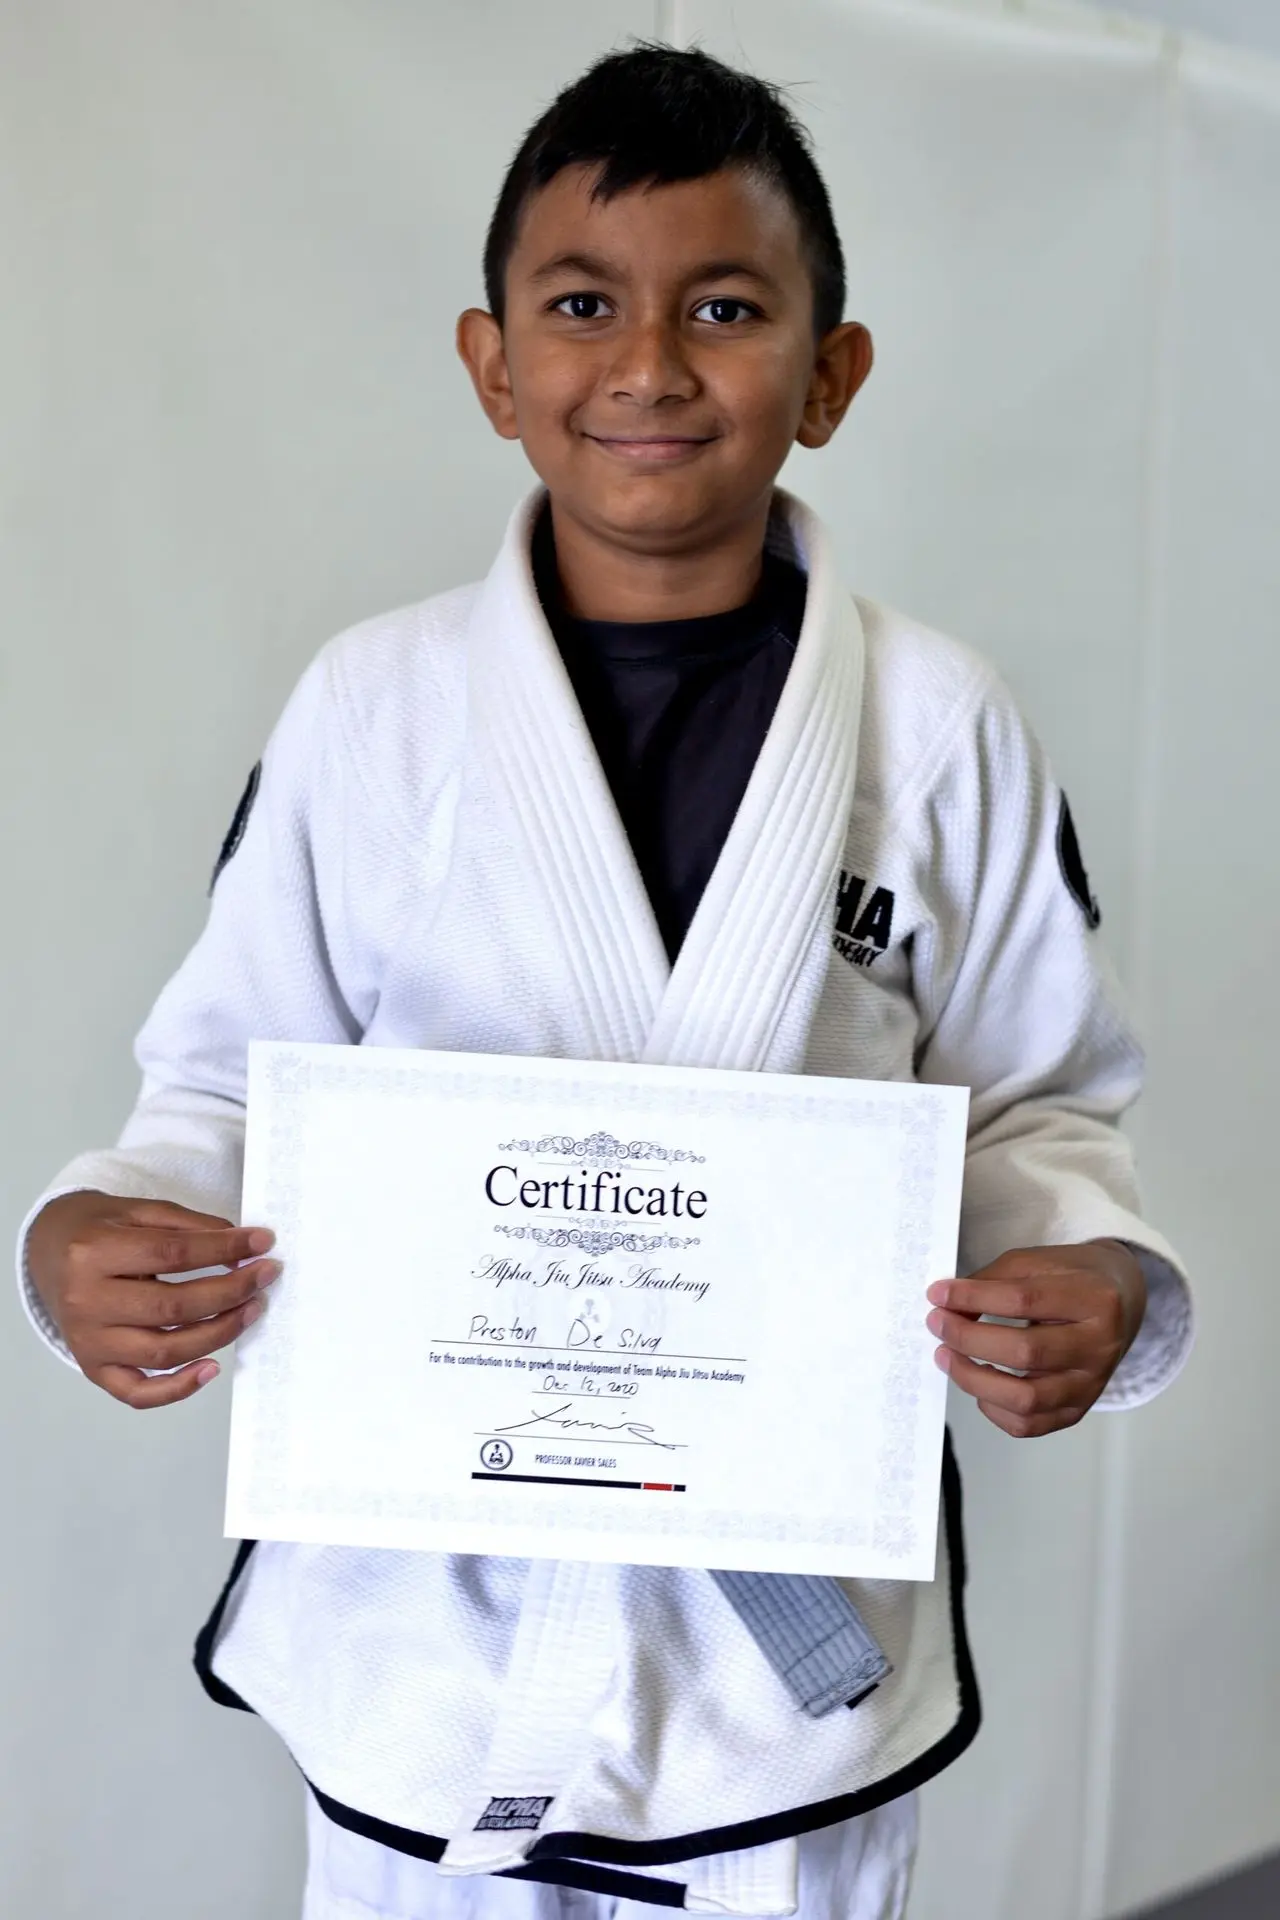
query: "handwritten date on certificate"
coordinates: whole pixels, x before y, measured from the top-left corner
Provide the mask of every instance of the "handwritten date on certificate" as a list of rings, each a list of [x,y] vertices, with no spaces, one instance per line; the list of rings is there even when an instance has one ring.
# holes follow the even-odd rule
[[[274,1225],[286,1273],[264,1316],[239,1342],[233,1400],[227,1528],[240,1536],[454,1551],[907,1578],[932,1578],[945,1389],[925,1323],[924,1287],[954,1266],[966,1107],[964,1091],[804,1077],[443,1052],[252,1044],[243,1215]]]

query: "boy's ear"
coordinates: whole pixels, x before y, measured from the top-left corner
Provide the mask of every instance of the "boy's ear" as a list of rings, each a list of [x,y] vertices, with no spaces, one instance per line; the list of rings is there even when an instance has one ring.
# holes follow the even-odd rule
[[[463,312],[457,323],[456,336],[457,351],[467,368],[479,399],[495,431],[502,437],[513,440],[520,438],[501,330],[494,316],[484,310],[472,308]]]
[[[799,444],[808,448],[818,448],[827,444],[871,371],[874,357],[872,339],[866,327],[858,323],[845,323],[832,330],[819,343],[801,422],[796,437]]]

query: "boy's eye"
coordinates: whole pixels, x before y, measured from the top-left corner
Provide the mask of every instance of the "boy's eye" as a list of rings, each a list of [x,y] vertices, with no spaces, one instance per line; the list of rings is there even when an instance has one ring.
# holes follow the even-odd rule
[[[576,292],[565,296],[555,303],[554,310],[567,313],[567,317],[582,320],[590,320],[602,317],[607,304],[601,295],[585,292]]]
[[[703,302],[695,310],[695,317],[705,315],[715,325],[733,324],[741,316],[752,318],[758,316],[758,310],[745,301],[734,297],[720,296]]]

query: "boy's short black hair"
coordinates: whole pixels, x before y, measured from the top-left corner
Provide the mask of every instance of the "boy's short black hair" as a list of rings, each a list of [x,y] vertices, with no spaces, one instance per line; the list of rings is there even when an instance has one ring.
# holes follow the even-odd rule
[[[846,290],[844,259],[827,191],[813,158],[809,136],[774,85],[727,66],[706,53],[643,42],[631,50],[606,56],[560,93],[527,134],[507,172],[489,228],[484,255],[485,288],[490,309],[501,325],[505,308],[505,274],[527,200],[568,166],[595,165],[601,169],[592,197],[607,200],[633,187],[698,179],[735,165],[769,181],[785,195],[797,216],[813,280],[815,334],[820,338],[842,320]]]

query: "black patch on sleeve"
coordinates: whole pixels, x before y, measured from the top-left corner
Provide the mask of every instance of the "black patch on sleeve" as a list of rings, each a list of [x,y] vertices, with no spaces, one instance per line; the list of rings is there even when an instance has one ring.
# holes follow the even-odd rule
[[[1059,863],[1066,885],[1082,911],[1090,928],[1096,930],[1101,924],[1101,911],[1096,897],[1092,892],[1087,872],[1084,865],[1074,822],[1067,798],[1064,793],[1061,800],[1057,836],[1057,847]]]
[[[262,763],[258,762],[253,768],[244,791],[238,803],[229,828],[222,844],[209,886],[211,895],[222,872],[234,855],[242,842],[261,781]]]

